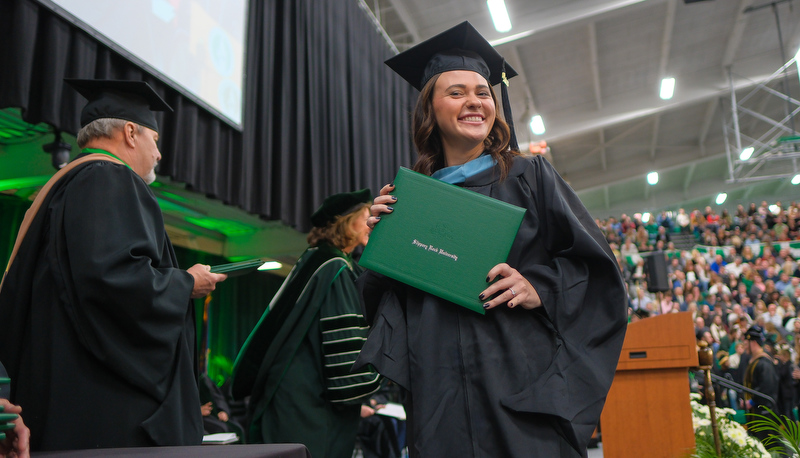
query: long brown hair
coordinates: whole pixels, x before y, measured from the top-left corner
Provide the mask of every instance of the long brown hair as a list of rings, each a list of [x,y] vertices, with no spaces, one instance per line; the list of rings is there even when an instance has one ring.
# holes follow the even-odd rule
[[[413,128],[414,142],[418,152],[418,158],[412,169],[427,176],[438,170],[445,167],[445,158],[439,130],[436,121],[433,105],[433,96],[435,85],[441,74],[437,74],[428,81],[421,91],[416,105],[413,117]],[[509,148],[510,132],[508,125],[501,117],[496,95],[492,87],[489,87],[495,106],[496,116],[491,131],[484,141],[484,150],[492,156],[500,166],[501,172],[501,181],[506,178],[510,169],[513,158],[520,153]]]
[[[323,242],[327,242],[342,251],[356,242],[358,238],[358,234],[354,233],[350,228],[354,220],[360,217],[364,209],[370,207],[370,203],[364,203],[355,210],[345,215],[339,216],[332,222],[323,227],[316,227],[312,228],[307,237],[308,246],[315,247]]]

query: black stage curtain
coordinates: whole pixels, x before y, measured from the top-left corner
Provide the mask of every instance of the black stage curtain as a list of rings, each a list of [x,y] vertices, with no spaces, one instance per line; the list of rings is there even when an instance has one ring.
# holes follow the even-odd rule
[[[241,133],[33,0],[3,0],[0,5],[0,107],[20,107],[27,122],[46,122],[58,130],[76,134],[83,99],[63,83],[62,78],[137,79],[149,82],[176,111],[159,115],[162,158],[159,173],[188,184],[190,188],[271,220],[280,220],[302,231],[309,230],[309,216],[328,194],[368,187],[376,194],[380,186],[391,181],[400,165],[409,166],[415,156],[410,136],[410,113],[417,93],[382,64],[392,53],[356,0],[249,0],[244,127]]]

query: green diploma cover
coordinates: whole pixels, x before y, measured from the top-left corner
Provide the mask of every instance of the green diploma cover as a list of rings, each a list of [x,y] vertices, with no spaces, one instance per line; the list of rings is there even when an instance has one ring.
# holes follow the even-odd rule
[[[227,274],[229,278],[247,274],[256,271],[260,266],[264,264],[264,261],[260,259],[252,259],[233,263],[211,266],[210,272],[215,273],[222,273]]]
[[[401,167],[394,181],[398,202],[392,213],[382,215],[380,223],[376,226],[358,264],[364,267],[480,313],[486,313],[478,296],[487,286],[486,277],[490,269],[500,263],[505,262],[526,210]]]

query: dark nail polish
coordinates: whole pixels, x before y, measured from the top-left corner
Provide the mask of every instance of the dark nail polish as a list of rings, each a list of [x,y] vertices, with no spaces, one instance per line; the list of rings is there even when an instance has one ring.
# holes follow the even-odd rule
[[[510,302],[509,301],[508,306],[509,308],[513,308],[514,306],[514,304]]]
[[[393,207],[390,206],[386,208],[388,209],[386,210],[393,211]]]
[[[394,186],[393,182],[389,184],[389,186],[394,187]]]
[[[490,280],[490,277],[487,276],[486,279],[487,284]]]
[[[397,199],[397,197],[395,196],[391,196],[391,199],[394,201],[398,200]]]
[[[489,303],[484,303],[483,306],[484,309],[488,309],[489,305]]]
[[[382,218],[379,216],[374,217],[378,220],[379,220]]]
[[[482,300],[483,300],[485,296],[482,292],[479,296],[479,299]]]

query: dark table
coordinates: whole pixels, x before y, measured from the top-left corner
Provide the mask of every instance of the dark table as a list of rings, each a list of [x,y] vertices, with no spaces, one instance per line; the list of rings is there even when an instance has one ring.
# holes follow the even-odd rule
[[[196,457],[200,458],[209,457],[244,458],[311,458],[310,454],[304,445],[300,444],[249,444],[247,445],[213,445],[191,446],[100,449],[63,451],[35,453],[35,457],[71,458],[132,457],[166,458],[183,457]]]

